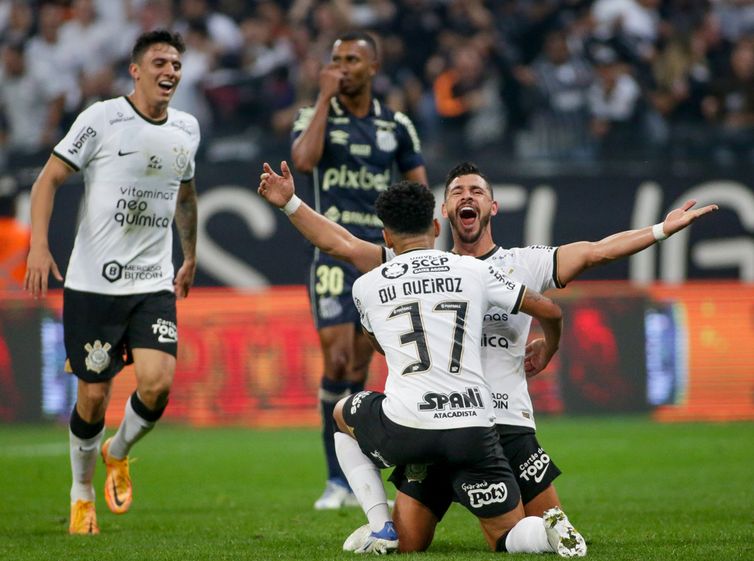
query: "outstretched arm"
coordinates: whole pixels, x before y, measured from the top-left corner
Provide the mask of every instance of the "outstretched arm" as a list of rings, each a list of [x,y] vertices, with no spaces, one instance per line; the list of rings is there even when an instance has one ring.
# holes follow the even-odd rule
[[[350,263],[363,272],[369,271],[382,263],[382,248],[377,245],[357,238],[343,227],[319,214],[295,196],[294,180],[287,163],[284,160],[281,164],[281,174],[276,173],[266,161],[263,165],[258,192],[264,198],[273,205],[284,210],[291,222],[304,237],[323,252]],[[291,208],[297,204],[297,208]]]
[[[537,319],[542,327],[544,338],[536,339],[527,345],[524,360],[524,367],[527,377],[534,376],[545,368],[558,349],[562,328],[562,310],[558,305],[548,298],[533,290],[527,289],[519,310]]]
[[[70,168],[60,159],[53,155],[48,160],[32,187],[31,194],[31,239],[24,285],[34,298],[47,295],[48,279],[50,272],[60,282],[63,278],[49,249],[49,224],[53,209],[56,190],[74,171]]]
[[[587,269],[632,255],[650,246],[656,242],[685,228],[701,217],[718,209],[717,205],[712,204],[698,209],[691,209],[697,202],[689,199],[682,207],[675,209],[669,213],[663,222],[658,225],[616,233],[596,242],[581,241],[561,246],[558,250],[558,260],[557,265],[559,281],[562,285],[566,285]]]
[[[178,271],[174,280],[175,293],[177,298],[186,298],[194,281],[196,270],[197,212],[197,199],[195,179],[181,183],[178,195],[175,217],[176,228],[178,232],[183,254],[183,263]]]

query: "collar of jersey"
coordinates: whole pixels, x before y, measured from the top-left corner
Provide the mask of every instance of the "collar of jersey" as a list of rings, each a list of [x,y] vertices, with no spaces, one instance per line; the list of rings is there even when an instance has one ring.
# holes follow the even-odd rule
[[[162,125],[166,123],[168,119],[168,115],[164,118],[159,120],[155,120],[148,117],[139,111],[129,98],[126,96],[122,96],[128,103],[132,108],[136,114],[144,120],[151,124],[156,125]]]
[[[331,100],[331,106],[336,115],[341,116],[347,113],[349,113],[346,108],[343,107],[338,100],[337,96],[334,96]],[[377,117],[381,116],[382,110],[380,102],[375,98],[373,96],[370,111],[367,116],[373,115]]]
[[[482,255],[475,257],[480,260],[485,260],[494,254],[499,248],[500,247],[495,244],[492,249],[488,252]],[[457,255],[461,255],[459,253],[453,252]]]

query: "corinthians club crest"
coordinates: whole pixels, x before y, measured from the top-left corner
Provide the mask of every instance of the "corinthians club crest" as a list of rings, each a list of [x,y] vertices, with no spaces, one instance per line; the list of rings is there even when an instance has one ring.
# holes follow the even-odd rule
[[[98,374],[105,370],[109,366],[111,358],[108,352],[111,348],[111,345],[107,342],[103,345],[100,340],[95,340],[94,344],[86,343],[84,347],[88,354],[84,361],[88,371],[90,370]]]

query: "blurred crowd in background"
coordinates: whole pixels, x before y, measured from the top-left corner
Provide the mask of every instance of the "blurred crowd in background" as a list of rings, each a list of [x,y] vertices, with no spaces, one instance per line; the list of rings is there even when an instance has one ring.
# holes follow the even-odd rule
[[[523,162],[702,161],[721,166],[754,164],[754,0],[130,0],[0,0],[0,149],[6,166],[14,156],[49,152],[79,112],[94,101],[128,93],[132,85],[127,71],[131,45],[141,32],[160,27],[181,30],[186,42],[182,81],[172,105],[195,114],[202,125],[204,155],[212,158],[239,157],[269,145],[282,149],[289,143],[291,126],[298,107],[312,103],[317,95],[319,69],[328,62],[334,37],[352,28],[372,30],[380,41],[381,71],[374,84],[376,94],[411,117],[419,130],[427,157],[473,157],[469,151],[487,151]]]

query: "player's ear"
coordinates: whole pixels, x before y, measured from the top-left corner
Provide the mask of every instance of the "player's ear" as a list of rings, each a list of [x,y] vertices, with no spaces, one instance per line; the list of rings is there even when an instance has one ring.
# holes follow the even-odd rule
[[[433,220],[434,234],[434,238],[438,238],[440,234],[441,228],[439,221],[435,218]]]
[[[499,208],[498,202],[493,200],[492,202],[491,209],[491,216],[495,216],[498,212]]]
[[[443,202],[441,206],[441,213],[443,217],[444,218],[448,218],[448,214],[445,202]]]
[[[129,68],[128,68],[130,76],[131,76],[134,81],[138,80],[139,74],[139,70],[140,70],[137,64],[133,62],[129,64]]]

